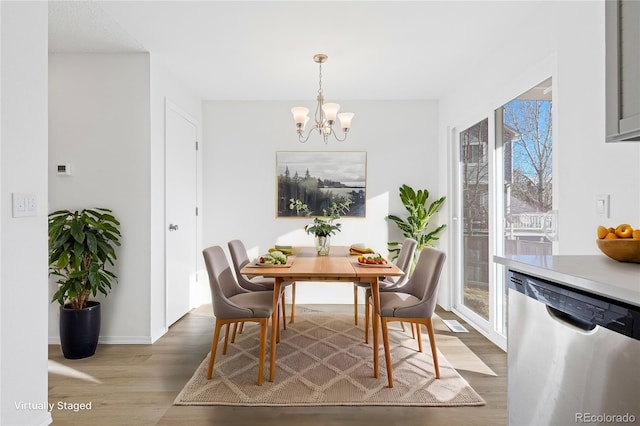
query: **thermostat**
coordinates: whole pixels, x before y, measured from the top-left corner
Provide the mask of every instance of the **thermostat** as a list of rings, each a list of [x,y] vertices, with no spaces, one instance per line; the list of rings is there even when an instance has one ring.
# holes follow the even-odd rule
[[[72,174],[71,171],[71,166],[68,162],[67,164],[58,164],[57,167],[57,175],[65,176],[69,176]]]

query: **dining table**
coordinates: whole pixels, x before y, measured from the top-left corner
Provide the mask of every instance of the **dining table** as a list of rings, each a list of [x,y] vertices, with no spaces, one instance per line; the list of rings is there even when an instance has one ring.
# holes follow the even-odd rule
[[[274,278],[273,301],[270,342],[270,366],[269,381],[274,382],[275,376],[276,341],[278,322],[278,310],[279,296],[284,282],[318,282],[319,286],[324,282],[364,282],[370,285],[373,304],[372,322],[373,326],[373,376],[378,379],[378,359],[380,326],[379,321],[380,306],[379,289],[379,281],[386,276],[401,276],[405,273],[390,261],[383,265],[373,264],[362,264],[358,262],[358,255],[351,255],[349,246],[332,246],[328,255],[318,255],[314,247],[294,247],[292,255],[288,256],[286,265],[268,265],[260,264],[258,260],[250,262],[241,269],[241,273],[250,277],[259,276]]]

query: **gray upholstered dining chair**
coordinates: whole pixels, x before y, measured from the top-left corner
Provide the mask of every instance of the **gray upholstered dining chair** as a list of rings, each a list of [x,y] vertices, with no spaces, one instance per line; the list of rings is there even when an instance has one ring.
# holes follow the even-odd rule
[[[411,267],[417,245],[417,240],[410,238],[406,238],[403,242],[397,259],[395,263],[398,268],[405,272],[404,276],[387,277],[383,280],[379,281],[379,287],[380,291],[392,290],[404,286],[408,280]],[[370,311],[368,301],[371,294],[370,284],[362,282],[354,282],[354,319],[355,325],[358,325],[358,288],[365,288],[365,343],[368,343],[369,328],[370,320]]]
[[[425,325],[429,336],[436,378],[440,378],[436,346],[432,321],[437,298],[440,274],[446,257],[444,253],[434,248],[426,247],[421,252],[417,263],[412,275],[406,284],[400,288],[380,293],[380,318],[381,322],[389,387],[393,387],[392,369],[387,324],[391,321],[403,321],[418,325],[417,335],[419,351],[422,352],[422,345],[420,329],[420,325]],[[369,303],[373,302],[369,298]]]
[[[219,246],[213,246],[202,250],[209,278],[215,322],[207,378],[211,380],[221,328],[225,325],[227,326],[223,351],[225,354],[230,324],[241,322],[258,322],[260,326],[259,350],[258,355],[259,363],[257,384],[262,386],[266,347],[268,321],[273,311],[273,291],[251,291],[241,288],[234,276],[223,249]]]
[[[255,291],[273,290],[274,286],[274,279],[260,276],[249,278],[240,273],[241,269],[250,262],[245,245],[242,241],[237,239],[228,242],[228,246],[237,279],[240,286],[246,290]],[[283,283],[283,287],[292,286],[292,294],[291,323],[294,319],[295,299],[295,282]],[[283,327],[286,331],[285,295],[282,293],[281,309],[283,320]]]

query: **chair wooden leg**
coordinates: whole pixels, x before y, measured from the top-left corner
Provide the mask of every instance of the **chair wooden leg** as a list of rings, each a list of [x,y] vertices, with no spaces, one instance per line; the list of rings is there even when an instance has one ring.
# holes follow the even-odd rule
[[[239,333],[242,334],[244,327],[244,322],[241,322],[239,328]]]
[[[416,339],[415,328],[413,323],[410,323],[411,331],[413,340],[414,339]]]
[[[354,283],[353,287],[354,311],[354,323],[357,327],[358,323],[358,287]]]
[[[276,325],[275,330],[276,328],[276,343],[279,343],[280,341],[280,327],[279,329],[280,318],[281,314],[280,309],[277,309],[277,314]]]
[[[238,322],[234,322],[236,323],[233,323],[233,330],[231,339],[231,343],[235,343],[236,335],[237,331],[239,327],[239,323]]]
[[[294,323],[295,309],[296,289],[296,282],[293,282],[292,287],[291,285],[292,291],[292,301],[291,308],[290,323]]]
[[[259,356],[259,364],[257,384],[261,387],[263,380],[264,365],[266,356],[266,348],[267,328],[268,318],[264,318],[260,320],[260,333]]]
[[[230,327],[231,323],[226,323],[226,328],[224,342],[222,354],[225,355],[227,351],[228,342],[229,334]]]
[[[220,332],[222,325],[217,319],[215,322],[215,327],[213,336],[212,340],[210,357],[207,375],[207,379],[211,379],[212,376],[214,363],[217,349],[218,341],[220,336]]]
[[[283,290],[281,298],[281,307],[283,322],[282,320],[283,325],[283,329],[286,330],[287,329],[286,322],[286,313],[285,298],[285,294]]]
[[[371,311],[369,303],[368,298],[365,304],[365,343],[368,344],[369,342],[369,335],[370,319]]]
[[[417,336],[418,346],[418,348],[419,352],[423,352],[422,340],[421,335],[421,327],[419,323],[415,323],[415,332]],[[414,324],[414,323],[411,324],[413,330]]]
[[[440,378],[439,366],[438,362],[436,345],[435,340],[435,335],[433,326],[431,318],[427,318],[425,324],[426,325],[429,337],[432,355],[434,362],[434,367],[436,378]]]
[[[387,371],[388,383],[389,388],[393,388],[392,366],[391,364],[390,349],[388,332],[387,321],[385,317],[381,317],[382,332],[386,366]]]
[[[407,331],[405,330],[405,326],[403,321],[400,322],[402,330],[403,332]]]

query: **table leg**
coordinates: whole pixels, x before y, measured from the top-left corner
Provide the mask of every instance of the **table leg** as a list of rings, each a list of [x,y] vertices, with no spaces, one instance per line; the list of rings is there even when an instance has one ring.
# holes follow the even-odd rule
[[[379,291],[378,278],[371,279],[370,285],[373,304],[372,319],[371,317],[373,328],[373,358],[374,378],[378,378],[378,363],[379,341],[379,320],[380,306]]]
[[[282,284],[282,278],[276,277],[274,282],[273,297],[273,308],[271,324],[270,355],[270,372],[269,381],[273,383],[275,376],[275,369],[276,347],[276,339],[278,331],[278,305],[280,297],[279,296]]]

